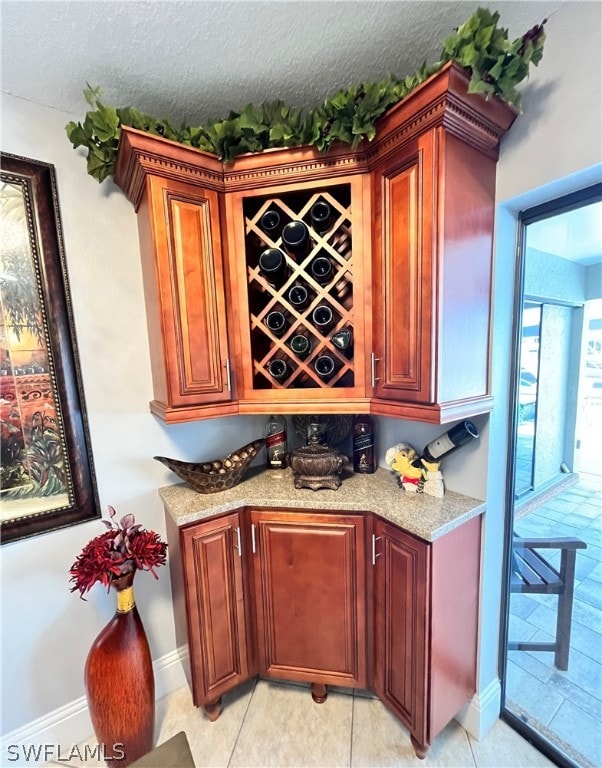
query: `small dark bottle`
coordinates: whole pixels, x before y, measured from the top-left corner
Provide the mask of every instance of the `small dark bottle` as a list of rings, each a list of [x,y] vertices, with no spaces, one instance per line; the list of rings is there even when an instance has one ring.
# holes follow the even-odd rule
[[[286,278],[287,271],[286,258],[283,252],[278,248],[268,248],[261,253],[259,259],[259,268],[261,272],[271,285],[277,286],[282,284]]]
[[[298,311],[302,310],[308,304],[308,292],[304,285],[298,284],[294,284],[290,289],[288,293],[288,300],[291,307]]]
[[[273,415],[269,417],[266,429],[266,443],[267,465],[268,469],[284,469],[286,465],[287,442],[286,427],[286,423],[283,416]]]
[[[329,229],[331,221],[331,209],[330,205],[321,199],[314,203],[310,210],[310,216],[313,229],[319,234],[323,234]]]
[[[354,418],[353,431],[353,460],[354,472],[358,473],[369,474],[374,473],[376,468],[375,459],[375,441],[374,426],[372,418],[367,415],[359,415]]]
[[[318,256],[310,263],[310,272],[314,279],[321,285],[327,284],[333,278],[333,268],[330,259],[325,256]]]
[[[262,215],[259,223],[261,228],[272,240],[276,240],[280,227],[280,214],[274,210],[268,210]]]
[[[314,361],[314,368],[317,373],[322,379],[327,380],[331,378],[335,371],[335,362],[332,356],[328,355],[321,355]]]
[[[331,335],[330,340],[333,345],[339,350],[348,352],[351,351],[353,344],[353,333],[351,328],[346,327]]]
[[[298,358],[302,359],[306,357],[311,350],[311,344],[308,338],[300,334],[291,337],[290,344],[291,349]]]
[[[326,334],[332,325],[333,321],[333,313],[329,306],[325,304],[322,304],[315,308],[312,314],[312,321],[316,329],[322,334]]]
[[[423,451],[423,456],[427,461],[432,462],[440,461],[441,458],[456,449],[474,439],[479,438],[479,433],[473,422],[466,420],[456,425],[446,432],[428,444]]]
[[[303,221],[295,220],[286,224],[282,231],[282,242],[286,250],[294,257],[303,257],[309,252],[310,244],[310,240],[308,227]]]
[[[287,321],[285,315],[281,312],[277,310],[269,312],[265,320],[266,327],[277,337],[281,337],[285,332],[287,327]]]
[[[289,376],[291,371],[290,367],[286,361],[279,358],[277,358],[270,361],[268,365],[268,372],[275,380],[280,382],[285,380]]]

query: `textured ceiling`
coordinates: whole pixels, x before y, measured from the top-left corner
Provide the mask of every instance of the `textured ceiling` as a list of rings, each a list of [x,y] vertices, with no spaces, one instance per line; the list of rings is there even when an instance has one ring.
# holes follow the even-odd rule
[[[516,37],[563,4],[559,2],[419,2],[283,1],[195,2],[64,0],[39,2],[0,0],[2,45],[1,84],[4,92],[82,116],[86,108],[81,92],[86,82],[101,86],[105,101],[116,106],[133,105],[155,116],[197,122],[212,117],[219,118],[251,101],[281,98],[293,105],[312,107],[339,88],[363,80],[377,79],[388,72],[403,75],[414,72],[424,60],[437,60],[442,39],[480,4],[500,10],[502,24]]]

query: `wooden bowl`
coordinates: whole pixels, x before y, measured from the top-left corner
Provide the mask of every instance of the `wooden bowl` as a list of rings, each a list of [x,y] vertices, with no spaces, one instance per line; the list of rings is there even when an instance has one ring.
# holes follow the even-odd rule
[[[157,461],[161,462],[199,493],[205,494],[214,493],[234,487],[242,480],[252,461],[265,444],[265,439],[258,439],[240,448],[223,458],[200,463],[191,463],[160,456],[152,457]]]

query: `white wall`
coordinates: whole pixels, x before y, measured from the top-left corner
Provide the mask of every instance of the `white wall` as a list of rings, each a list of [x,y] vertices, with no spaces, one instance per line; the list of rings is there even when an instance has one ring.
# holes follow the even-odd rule
[[[193,459],[218,454],[260,434],[263,418],[240,417],[167,427],[150,416],[151,381],[135,217],[129,202],[110,182],[100,186],[85,174],[85,161],[72,150],[62,128],[73,116],[10,97],[3,97],[2,150],[50,162],[56,166],[67,257],[96,470],[102,507],[112,504],[122,513],[133,512],[142,524],[164,533],[163,513],[155,488],[174,480],[151,456],[161,454]],[[2,733],[13,730],[83,695],[82,671],[88,647],[113,610],[114,602],[97,586],[86,604],[69,593],[67,570],[83,545],[101,530],[99,522],[93,522],[2,547],[2,678],[3,700]],[[596,3],[567,3],[549,21],[545,58],[525,91],[525,112],[504,141],[498,175],[499,200],[503,201],[599,161],[600,139],[600,8]],[[454,488],[483,497],[489,449],[488,508],[485,529],[478,694],[482,696],[497,681],[497,640],[501,583],[505,449],[507,433],[507,389],[513,270],[513,207],[509,205],[500,211],[496,279],[494,386],[497,406],[490,419],[480,419],[481,441],[450,458],[448,467]],[[149,574],[138,574],[135,588],[155,659],[173,650],[175,645],[167,568],[162,570],[157,584]],[[440,429],[381,419],[382,445],[406,438],[421,447]],[[478,699],[472,722],[473,731],[479,729]]]
[[[65,135],[64,126],[73,116],[5,95],[2,101],[2,150],[55,164],[72,298],[100,499],[103,513],[110,503],[122,514],[133,512],[140,524],[165,534],[163,511],[156,489],[177,479],[151,457],[158,454],[193,460],[221,455],[264,433],[263,417],[235,417],[188,425],[163,426],[148,410],[152,389],[135,211],[120,190],[110,182],[100,185],[86,174],[84,158],[74,152]],[[2,546],[2,733],[6,733],[82,696],[84,660],[92,641],[115,610],[115,598],[96,585],[85,603],[69,592],[68,569],[84,544],[104,529],[99,520]],[[137,574],[135,589],[154,659],[175,650],[168,567],[158,570],[159,582],[146,572]]]

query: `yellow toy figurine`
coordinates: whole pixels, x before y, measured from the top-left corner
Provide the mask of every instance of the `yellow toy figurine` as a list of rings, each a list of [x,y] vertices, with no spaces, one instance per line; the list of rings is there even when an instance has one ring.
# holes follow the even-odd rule
[[[397,476],[398,485],[403,489],[412,492],[420,492],[423,478],[423,468],[418,458],[416,450],[410,445],[406,443],[399,443],[387,450],[385,457],[386,462]]]
[[[440,470],[440,462],[431,462],[419,457],[415,449],[407,443],[399,443],[386,450],[385,461],[397,477],[397,483],[404,490],[417,493],[423,493],[438,498],[442,498],[445,492],[442,474]]]

